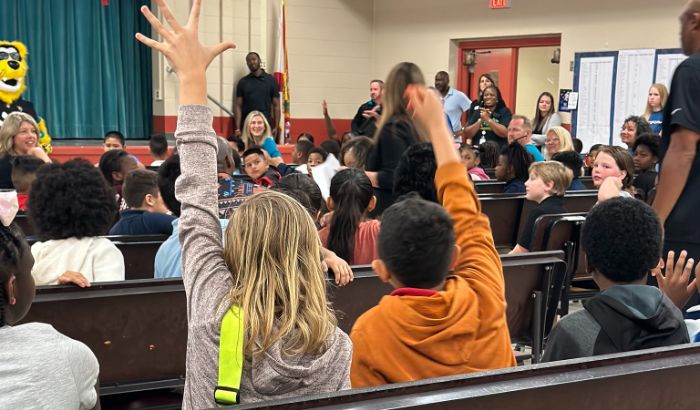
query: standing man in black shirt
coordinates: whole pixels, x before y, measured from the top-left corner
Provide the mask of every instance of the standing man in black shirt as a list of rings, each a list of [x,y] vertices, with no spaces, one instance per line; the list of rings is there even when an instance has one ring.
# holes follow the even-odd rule
[[[235,136],[241,136],[241,128],[247,115],[252,111],[259,111],[264,114],[269,124],[274,136],[278,128],[279,102],[279,90],[277,81],[273,76],[265,72],[260,66],[260,56],[255,52],[250,52],[246,57],[246,63],[250,71],[248,75],[240,79],[237,85],[234,99],[235,103],[234,114],[235,112]]]
[[[653,205],[665,230],[664,256],[669,250],[675,251],[676,258],[684,249],[688,252],[688,258],[692,258],[696,261],[700,261],[700,221],[697,214],[700,209],[700,156],[698,152],[698,144],[700,140],[700,0],[690,0],[681,15],[681,40],[683,52],[690,57],[677,67],[673,77],[669,98],[664,110],[663,128],[659,149],[659,156],[661,164],[656,196]],[[694,305],[697,300],[691,301]]]
[[[351,130],[354,135],[364,135],[372,138],[376,131],[376,123],[381,114],[381,107],[384,83],[382,80],[372,80],[370,83],[370,100],[360,106],[351,124]]]

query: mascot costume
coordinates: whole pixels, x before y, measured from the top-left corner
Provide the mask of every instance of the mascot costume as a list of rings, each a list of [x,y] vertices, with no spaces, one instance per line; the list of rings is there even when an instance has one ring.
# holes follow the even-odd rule
[[[21,96],[26,89],[26,78],[28,67],[26,60],[28,52],[25,45],[19,42],[14,42],[0,41],[0,127],[8,115],[13,112],[18,111],[24,112],[30,115],[36,120],[39,130],[38,143],[49,155],[51,152],[51,139],[47,131],[45,121],[37,115],[31,102],[21,98]]]

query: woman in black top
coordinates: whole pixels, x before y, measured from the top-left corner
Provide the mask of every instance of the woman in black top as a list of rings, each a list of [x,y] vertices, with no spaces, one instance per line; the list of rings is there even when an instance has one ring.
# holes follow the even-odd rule
[[[420,140],[419,133],[412,119],[407,110],[407,104],[403,97],[407,85],[414,84],[424,84],[424,78],[419,68],[414,63],[404,62],[394,67],[389,74],[385,83],[383,102],[383,111],[374,138],[375,144],[368,157],[366,165],[366,173],[373,185],[377,199],[377,204],[372,216],[378,216],[394,202],[393,189],[394,171],[402,155],[407,148]]]
[[[15,157],[21,155],[30,155],[35,156],[46,162],[51,162],[48,156],[38,144],[37,140],[39,133],[37,124],[32,116],[22,112],[12,112],[4,121],[0,131],[0,189],[15,189],[11,179],[12,167],[12,162]]]
[[[505,106],[499,89],[493,85],[485,89],[482,95],[483,102],[479,105],[479,109],[472,112],[463,133],[466,143],[476,145],[483,141],[493,141],[499,144],[500,147],[507,145],[507,128],[512,116],[511,111]]]

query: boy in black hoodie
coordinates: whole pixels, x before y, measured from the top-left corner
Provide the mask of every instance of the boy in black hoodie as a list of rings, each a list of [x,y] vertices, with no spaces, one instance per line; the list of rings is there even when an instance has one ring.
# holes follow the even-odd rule
[[[651,207],[638,200],[618,197],[597,204],[590,212],[583,227],[582,244],[586,254],[588,269],[602,292],[584,303],[584,309],[566,316],[559,321],[552,331],[547,343],[543,360],[552,361],[680,344],[690,342],[681,312],[658,288],[646,285],[648,272],[658,265],[662,247],[662,233],[658,218]]]

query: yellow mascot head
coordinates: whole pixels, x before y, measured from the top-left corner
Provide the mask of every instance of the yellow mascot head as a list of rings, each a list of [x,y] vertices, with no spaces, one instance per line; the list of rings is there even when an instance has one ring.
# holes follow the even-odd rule
[[[13,102],[19,99],[26,88],[25,78],[28,70],[26,59],[28,53],[25,45],[19,42],[10,42],[0,41],[0,100],[9,105]]]

